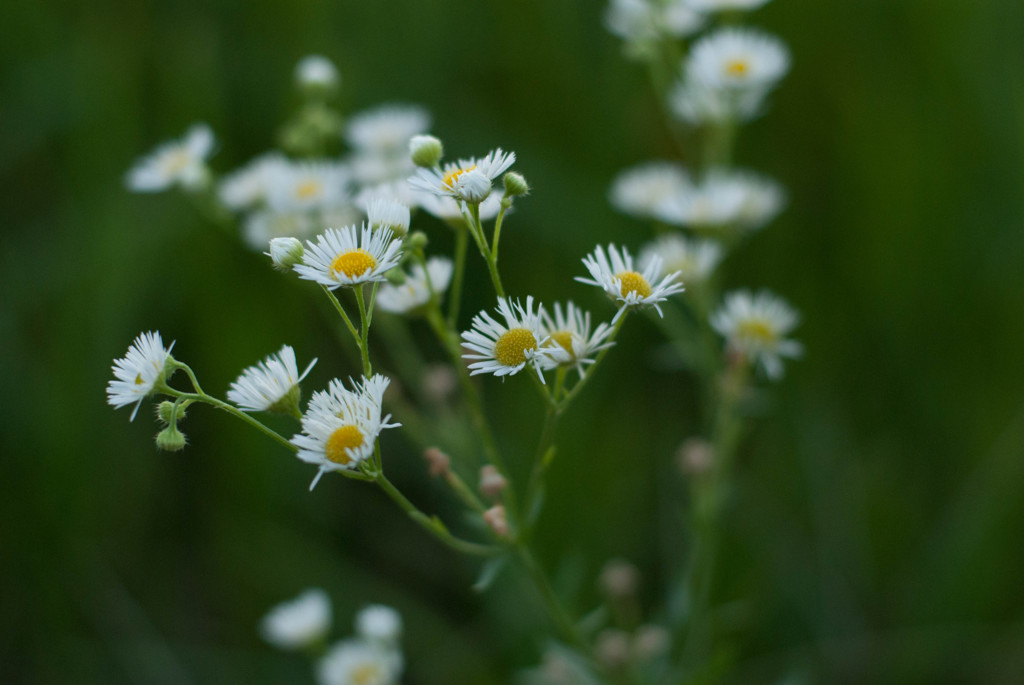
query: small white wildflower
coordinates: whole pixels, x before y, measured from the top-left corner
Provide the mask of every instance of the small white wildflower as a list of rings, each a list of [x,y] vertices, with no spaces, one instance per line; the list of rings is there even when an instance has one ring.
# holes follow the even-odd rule
[[[328,90],[335,88],[340,82],[340,75],[334,63],[329,59],[321,55],[308,55],[298,62],[295,71],[295,79],[297,84],[303,88],[323,89]]]
[[[639,255],[638,264],[643,271],[658,258],[662,265],[655,278],[659,278],[670,272],[678,272],[683,283],[702,283],[708,280],[724,256],[722,247],[718,243],[711,240],[689,239],[677,234],[667,234],[660,237],[644,246]]]
[[[762,366],[769,378],[776,379],[783,375],[782,358],[798,358],[804,349],[798,341],[785,339],[787,334],[799,323],[799,314],[782,299],[765,290],[753,295],[747,291],[740,291],[727,294],[724,303],[711,318],[711,324],[726,340],[731,349],[746,356],[751,362]]]
[[[766,4],[770,0],[686,0],[695,10],[708,13],[714,12],[735,11],[748,11],[756,9]]]
[[[696,80],[679,81],[671,90],[668,97],[669,108],[676,117],[694,126],[748,121],[760,113],[764,99],[769,90],[761,88],[749,88],[736,91],[712,88]]]
[[[218,195],[222,203],[230,209],[238,211],[266,204],[271,180],[274,176],[274,169],[288,164],[287,160],[278,153],[269,153],[253,160],[243,167],[227,175],[218,186]]]
[[[419,206],[428,213],[447,222],[460,221],[464,219],[459,202],[452,197],[437,195],[430,193],[410,189],[415,195]],[[481,202],[478,207],[481,221],[491,220],[497,216],[501,208],[501,195],[491,193],[488,198]],[[513,209],[509,208],[506,212],[506,216]]]
[[[137,336],[123,359],[115,359],[112,368],[115,378],[108,383],[107,389],[108,403],[117,408],[131,404],[135,404],[130,420],[134,420],[143,399],[153,393],[156,385],[164,380],[166,367],[174,344],[165,349],[159,332],[147,332]]]
[[[533,312],[534,298],[529,296],[524,307],[508,298],[498,298],[497,310],[505,323],[501,323],[484,310],[474,317],[471,329],[462,333],[464,345],[472,354],[462,354],[464,359],[477,360],[470,364],[471,374],[492,373],[497,376],[513,375],[529,365],[533,367],[542,381],[544,380],[541,367],[544,362],[544,354],[539,349],[546,341],[539,312]]]
[[[302,649],[317,643],[325,637],[330,627],[332,614],[331,605],[327,595],[322,589],[309,589],[293,600],[275,606],[260,622],[260,632],[265,640],[278,648],[292,650]]]
[[[660,258],[654,257],[642,273],[635,271],[631,254],[624,248],[620,250],[613,245],[609,245],[607,254],[602,246],[598,246],[593,252],[582,260],[592,278],[576,277],[577,281],[602,288],[611,297],[622,304],[613,321],[617,321],[627,308],[648,305],[652,306],[662,315],[659,303],[666,300],[669,296],[684,290],[683,284],[676,282],[679,273],[670,273],[657,280],[661,270]]]
[[[714,229],[729,226],[750,230],[762,227],[776,216],[783,206],[785,197],[782,190],[775,182],[752,173],[727,170],[713,170],[687,193],[675,196],[662,204],[657,213],[658,219],[676,225]]]
[[[553,318],[545,307],[541,309],[542,327],[542,335],[548,340],[542,347],[548,367],[567,366],[575,367],[582,377],[584,370],[584,365],[593,363],[595,353],[614,344],[606,341],[613,329],[609,323],[602,323],[592,330],[590,313],[582,310],[570,301],[563,310],[559,303],[555,303]]]
[[[214,138],[211,129],[205,124],[194,124],[182,139],[168,142],[161,145],[149,155],[138,160],[126,176],[126,183],[129,189],[138,192],[159,192],[176,185],[188,190],[193,190],[200,186],[209,177],[205,161],[213,150]]]
[[[312,219],[307,213],[292,212],[278,212],[269,209],[253,212],[247,216],[242,227],[242,239],[251,250],[261,250],[269,244],[274,238],[288,238],[305,239],[313,236],[316,225]]]
[[[421,264],[414,265],[400,286],[385,282],[379,287],[375,306],[390,313],[405,314],[414,311],[428,302],[432,290],[435,295],[441,295],[447,288],[451,278],[453,268],[452,261],[445,257],[432,257],[427,260],[425,271]]]
[[[724,28],[707,35],[695,44],[686,62],[686,73],[693,80],[715,89],[750,89],[763,90],[772,88],[789,70],[789,54],[784,44],[773,36],[749,29]]]
[[[661,206],[667,201],[690,192],[693,184],[688,173],[679,165],[669,162],[649,162],[629,168],[619,173],[613,181],[609,195],[612,205],[621,212],[640,218],[653,218]]]
[[[371,227],[375,229],[382,227],[390,228],[398,237],[403,237],[408,233],[410,222],[410,208],[397,200],[379,196],[372,199],[366,206],[367,220]]]
[[[609,31],[623,39],[633,43],[650,43],[665,37],[679,38],[689,35],[700,29],[704,22],[703,15],[691,7],[690,0],[612,0],[605,13],[605,24]]]
[[[385,280],[387,271],[398,265],[401,255],[401,240],[395,239],[390,229],[384,228],[375,231],[364,223],[361,227],[347,226],[341,229],[329,229],[318,236],[316,244],[308,240],[302,263],[295,265],[294,270],[300,278],[311,280],[334,289],[340,286],[352,286],[368,282]]]
[[[355,622],[358,635],[368,640],[377,641],[394,644],[400,640],[403,628],[402,618],[398,611],[385,605],[371,605],[362,609],[356,616]]]
[[[413,187],[436,195],[447,196],[473,204],[481,203],[489,195],[492,183],[514,163],[516,158],[514,152],[505,152],[498,148],[482,158],[461,159],[457,162],[446,164],[442,170],[421,168],[408,180]]]
[[[364,378],[349,391],[337,378],[331,382],[327,391],[319,391],[313,394],[302,420],[302,433],[293,436],[291,441],[298,449],[297,457],[302,461],[320,466],[319,470],[310,487],[311,491],[325,472],[353,469],[373,454],[377,438],[383,429],[396,427],[400,425],[389,423],[391,415],[381,416],[383,394],[390,382],[387,377],[378,374],[369,379]]]
[[[397,685],[403,669],[403,659],[400,652],[377,643],[360,640],[347,640],[337,643],[317,665],[317,676],[319,685]]]
[[[228,399],[245,411],[276,411],[289,414],[293,407],[297,409],[299,398],[299,384],[306,376],[315,364],[317,359],[312,360],[300,376],[298,372],[294,350],[286,344],[278,353],[268,356],[265,360],[246,368],[232,384],[227,394]]]
[[[365,152],[372,152],[387,155],[398,155],[408,158],[408,145],[413,136],[422,134],[429,130],[431,123],[431,116],[426,110],[418,105],[392,104],[382,106],[355,114],[348,121],[345,133],[346,140],[352,147]]]
[[[350,171],[338,162],[322,161],[277,164],[269,167],[267,171],[267,195],[270,207],[280,213],[316,210],[347,203],[349,199],[349,191]]]

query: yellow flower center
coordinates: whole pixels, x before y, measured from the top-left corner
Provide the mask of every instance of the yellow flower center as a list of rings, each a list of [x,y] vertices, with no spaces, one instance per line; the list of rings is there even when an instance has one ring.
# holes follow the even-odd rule
[[[181,149],[170,152],[164,160],[163,165],[164,171],[169,175],[173,175],[182,171],[187,165],[190,160],[190,156],[187,150]]]
[[[363,442],[363,435],[357,426],[351,425],[344,425],[333,432],[328,439],[325,448],[325,453],[328,460],[334,463],[344,465],[349,464],[352,460],[346,449],[359,447]]]
[[[551,333],[548,345],[552,347],[556,344],[560,346],[565,350],[573,355],[572,334],[570,331],[558,331]]]
[[[376,664],[370,663],[358,665],[351,673],[351,680],[356,685],[370,685],[379,679],[380,670]]]
[[[295,194],[298,199],[308,199],[317,195],[321,192],[322,185],[317,179],[310,179],[299,184],[295,189]]]
[[[352,250],[341,253],[335,257],[331,264],[332,276],[341,273],[350,278],[355,278],[361,276],[370,270],[376,267],[377,263],[373,256],[361,248],[357,248]]]
[[[626,297],[632,293],[638,294],[641,298],[645,298],[651,295],[652,290],[650,285],[642,275],[636,272],[630,271],[620,273],[615,276],[620,282],[620,292],[622,297]]]
[[[536,339],[532,332],[525,328],[513,328],[502,334],[495,343],[494,352],[495,359],[504,366],[518,366],[526,361],[526,352],[536,349],[537,345]]]
[[[725,66],[725,70],[728,75],[736,77],[742,77],[748,74],[749,68],[749,63],[744,59],[739,58],[729,61]]]
[[[443,186],[448,189],[452,189],[461,175],[476,168],[476,165],[472,165],[468,167],[451,169],[444,174],[442,181]]]
[[[736,336],[747,341],[763,344],[771,344],[775,342],[777,338],[776,332],[773,327],[767,320],[761,319],[749,319],[739,323],[737,326]]]

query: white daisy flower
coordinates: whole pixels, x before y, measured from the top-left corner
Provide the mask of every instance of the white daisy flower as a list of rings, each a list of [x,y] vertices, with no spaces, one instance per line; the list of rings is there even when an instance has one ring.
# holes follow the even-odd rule
[[[708,13],[730,11],[750,11],[761,7],[766,4],[769,0],[687,0],[690,6],[698,11]]]
[[[222,203],[228,208],[237,211],[247,209],[267,203],[268,191],[275,167],[289,164],[279,153],[269,153],[253,160],[243,167],[225,176],[218,187],[218,195]]]
[[[701,283],[707,281],[724,256],[723,249],[718,243],[711,240],[689,239],[677,234],[668,234],[660,237],[644,246],[639,255],[638,262],[642,270],[646,270],[656,260],[660,260],[661,267],[654,278],[659,278],[668,273],[677,272],[683,283]]]
[[[246,368],[231,386],[227,394],[228,399],[245,411],[276,411],[282,413],[290,413],[292,408],[297,408],[300,394],[299,384],[306,376],[315,364],[317,359],[312,360],[300,376],[298,372],[294,350],[286,344],[278,353],[268,356],[265,360]]]
[[[308,55],[298,62],[295,71],[295,80],[300,87],[330,90],[336,87],[340,81],[340,75],[336,67],[330,59],[321,55]]]
[[[124,358],[115,360],[112,368],[115,378],[109,382],[107,387],[108,403],[117,408],[136,403],[130,420],[134,420],[142,400],[153,392],[156,385],[164,380],[166,367],[174,342],[165,350],[159,332],[147,332],[137,336],[128,350]]]
[[[391,154],[385,154],[373,151],[358,151],[345,159],[356,182],[362,186],[374,185],[393,181],[404,180],[415,171],[416,167],[407,155]]]
[[[394,644],[398,642],[402,635],[403,623],[401,615],[393,608],[383,605],[371,605],[362,609],[357,615],[355,621],[357,634],[364,639]]]
[[[268,169],[267,183],[268,187],[267,198],[271,208],[281,213],[316,210],[343,204],[349,201],[348,186],[350,172],[342,165],[336,162],[322,161],[275,164]]]
[[[646,43],[656,41],[663,37],[684,37],[697,31],[704,23],[703,15],[691,7],[689,0],[669,0],[665,2],[658,0],[612,0],[605,13],[605,24],[610,32],[625,40],[636,43]]]
[[[473,354],[463,354],[463,359],[478,360],[470,364],[471,374],[492,373],[497,376],[514,375],[530,364],[544,382],[541,366],[544,362],[544,354],[540,349],[547,341],[544,335],[540,313],[533,311],[534,298],[529,296],[524,307],[508,298],[498,298],[497,310],[505,322],[501,323],[484,310],[474,317],[471,330],[462,333],[463,345]]]
[[[416,196],[419,207],[430,214],[446,222],[460,221],[464,219],[459,202],[452,197],[439,195],[410,189]],[[495,218],[501,209],[501,194],[491,194],[478,205],[481,222]],[[506,210],[506,216],[513,211],[514,206]]]
[[[658,218],[670,224],[702,228],[718,228],[730,226],[751,230],[763,226],[776,216],[784,204],[784,194],[779,186],[770,180],[748,172],[713,170],[688,193],[673,197],[661,205],[657,214]]]
[[[401,240],[396,239],[390,229],[384,228],[375,231],[365,223],[360,228],[353,225],[338,229],[330,229],[317,236],[316,243],[307,241],[302,264],[296,264],[294,269],[300,278],[317,282],[332,289],[342,286],[352,286],[368,282],[385,280],[387,271],[398,265],[401,255]]]
[[[799,322],[799,314],[783,300],[765,289],[753,295],[747,291],[740,291],[727,294],[724,303],[711,318],[711,326],[725,338],[729,348],[744,355],[753,363],[759,363],[770,378],[777,379],[783,375],[782,358],[798,358],[804,350],[799,342],[784,338]]]
[[[382,283],[378,291],[375,306],[384,311],[399,314],[405,314],[418,309],[429,301],[431,290],[439,296],[447,289],[452,275],[453,265],[451,260],[445,257],[432,257],[427,260],[425,271],[422,265],[416,263],[407,275],[404,283],[397,285],[387,282]]]
[[[326,593],[320,589],[309,589],[295,599],[275,606],[260,622],[260,633],[266,641],[279,648],[293,650],[306,648],[325,638],[331,624],[332,616],[331,604]]]
[[[692,182],[687,172],[679,165],[668,162],[650,162],[629,168],[619,173],[613,181],[609,196],[611,204],[621,212],[640,218],[653,218],[661,205],[672,198],[688,193],[692,188]]]
[[[713,88],[699,82],[689,80],[677,83],[670,92],[668,98],[669,108],[676,117],[694,126],[711,123],[740,122],[749,121],[760,113],[764,99],[768,91],[762,88],[749,88],[736,91]]]
[[[562,365],[575,367],[582,377],[584,370],[584,365],[593,363],[595,353],[614,344],[606,341],[614,328],[608,323],[602,323],[592,330],[590,313],[580,309],[570,300],[564,310],[558,302],[554,306],[553,318],[545,308],[541,308],[542,334],[548,340],[542,347],[546,357],[546,367],[553,368]]]
[[[409,182],[413,187],[436,195],[447,196],[473,204],[481,203],[490,194],[492,182],[500,176],[514,163],[516,158],[514,152],[504,152],[500,147],[481,158],[462,159],[455,163],[448,163],[441,169],[419,168]]]
[[[780,40],[767,34],[748,29],[724,28],[707,35],[694,45],[684,67],[690,79],[711,88],[736,90],[747,89],[769,90],[788,72],[790,60],[788,50]]]
[[[399,202],[412,210],[419,207],[419,200],[426,194],[413,190],[407,183],[407,176],[403,176],[400,180],[394,180],[363,186],[357,194],[354,201],[356,206],[365,208],[377,198],[383,198]]]
[[[409,207],[397,200],[381,196],[377,196],[370,200],[366,206],[367,219],[372,228],[388,227],[398,236],[403,237],[408,233],[411,217]]]
[[[786,204],[786,194],[782,187],[772,180],[751,173],[741,172],[733,174],[733,182],[741,186],[744,190],[745,199],[739,213],[738,220],[741,227],[751,231],[761,228],[776,218]]]
[[[378,643],[359,640],[347,640],[337,643],[317,665],[317,677],[320,685],[397,685],[403,669],[403,661],[401,653]]]
[[[371,152],[391,156],[408,157],[408,144],[413,136],[427,132],[431,124],[431,115],[423,108],[417,105],[393,104],[382,106],[355,114],[348,121],[345,133],[345,137],[350,146],[363,152]]]
[[[651,305],[662,315],[659,304],[673,294],[684,291],[683,283],[675,282],[679,274],[675,272],[663,276],[657,282],[661,269],[660,258],[655,257],[642,273],[635,270],[632,257],[625,248],[619,249],[610,243],[607,253],[600,245],[593,252],[582,260],[590,273],[592,278],[576,277],[575,280],[602,288],[611,297],[622,304],[614,319],[613,324],[628,307]]]
[[[272,239],[278,238],[293,237],[299,239],[311,238],[315,234],[316,225],[310,216],[305,213],[289,212],[277,212],[273,210],[267,209],[254,212],[247,216],[242,227],[242,239],[250,249],[261,251]]]
[[[311,491],[325,472],[354,469],[373,454],[377,438],[383,429],[401,426],[390,423],[391,415],[381,416],[383,394],[389,383],[388,377],[378,374],[354,384],[350,391],[338,380],[331,381],[328,390],[314,393],[302,421],[303,432],[292,437],[291,441],[298,449],[297,457],[302,461],[320,466],[319,470],[310,487]]]
[[[194,124],[182,139],[168,142],[161,145],[149,155],[139,160],[127,174],[126,183],[129,189],[138,192],[157,192],[178,185],[187,190],[192,190],[200,186],[209,177],[205,161],[213,150],[214,138],[211,129],[205,124]]]

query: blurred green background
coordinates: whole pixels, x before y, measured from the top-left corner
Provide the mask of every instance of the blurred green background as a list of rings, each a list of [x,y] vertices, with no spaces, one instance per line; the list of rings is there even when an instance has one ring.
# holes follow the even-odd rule
[[[369,601],[395,604],[406,616],[407,683],[501,683],[510,670],[536,663],[544,621],[528,587],[509,575],[484,597],[469,591],[477,567],[424,538],[378,491],[330,478],[309,495],[310,470],[227,417],[196,407],[182,427],[192,442],[182,454],[157,453],[147,410],[133,424],[103,402],[110,364],[141,330],[159,329],[211,390],[221,395],[239,370],[289,341],[302,359],[320,356],[310,388],[352,371],[322,318],[316,291],[282,277],[208,225],[177,195],[139,196],[125,192],[121,177],[136,157],[200,119],[210,123],[221,141],[212,166],[227,171],[267,148],[278,125],[296,104],[289,79],[298,58],[319,51],[340,65],[349,112],[392,100],[423,103],[452,154],[477,154],[498,145],[515,150],[534,191],[508,223],[503,259],[510,292],[579,301],[607,315],[607,304],[571,277],[583,273],[578,259],[601,240],[639,246],[649,227],[612,212],[604,198],[613,174],[628,165],[673,154],[644,73],[602,28],[602,3],[581,0],[320,2],[251,0],[8,2],[0,5],[0,169],[4,212],[0,270],[0,440],[4,473],[0,483],[0,681],[7,683],[309,683],[307,664],[260,642],[255,625],[268,607],[314,584],[329,590],[343,634],[354,611]],[[772,287],[805,313],[797,334],[809,351],[770,392],[768,410],[745,445],[716,599],[742,601],[732,682],[1017,683],[1024,678],[1024,209],[1024,5],[1014,0],[776,0],[751,19],[790,43],[795,65],[766,117],[743,130],[738,160],[785,183],[791,203],[781,219],[743,245],[724,265],[728,286]],[[609,556],[629,557],[643,569],[648,602],[665,590],[661,553],[681,545],[678,526],[650,503],[683,491],[671,461],[676,445],[694,430],[692,379],[658,368],[658,331],[642,321],[631,327],[584,401],[567,416],[539,541],[545,563],[567,579],[579,611],[597,601],[592,579]],[[507,451],[530,455],[540,414],[524,381],[484,383]],[[393,478],[425,508],[451,517],[453,509],[402,436],[385,436]],[[465,311],[489,304],[481,287]]]

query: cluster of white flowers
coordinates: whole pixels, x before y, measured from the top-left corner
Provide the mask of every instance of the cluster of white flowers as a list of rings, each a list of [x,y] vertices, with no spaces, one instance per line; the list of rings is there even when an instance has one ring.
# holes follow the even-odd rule
[[[355,620],[356,635],[339,641],[329,648],[316,664],[316,674],[319,685],[397,685],[404,669],[404,659],[400,643],[403,627],[402,617],[395,609],[382,605],[369,605],[357,613]],[[332,611],[329,598],[322,589],[309,589],[295,599],[274,607],[260,622],[260,632],[265,640],[279,649],[314,652],[324,648],[332,622]]]
[[[676,79],[665,94],[670,111],[683,123],[704,128],[703,134],[708,144],[698,174],[670,161],[650,161],[622,171],[612,183],[608,197],[613,206],[632,217],[654,221],[661,228],[674,225],[699,234],[691,238],[679,232],[664,233],[641,249],[639,263],[647,282],[676,272],[699,296],[714,297],[713,289],[706,286],[736,238],[766,226],[782,211],[787,197],[780,184],[755,173],[726,167],[735,127],[761,113],[767,96],[790,69],[789,51],[779,39],[757,30],[730,26],[715,29],[696,39],[686,57],[682,59]],[[653,62],[678,53],[672,42],[702,29],[711,14],[722,12],[738,13],[759,8],[769,0],[612,0],[605,17],[610,30],[627,41],[636,56]],[[741,291],[730,295],[710,323],[726,340],[730,350],[763,367],[769,377],[776,378],[783,372],[780,358],[799,356],[800,347],[782,337],[796,324],[796,315],[780,300],[764,292],[755,297]],[[607,275],[625,265],[610,263],[598,252],[590,265],[594,280],[611,293],[619,286]],[[677,20],[688,11],[693,17],[683,25]]]

